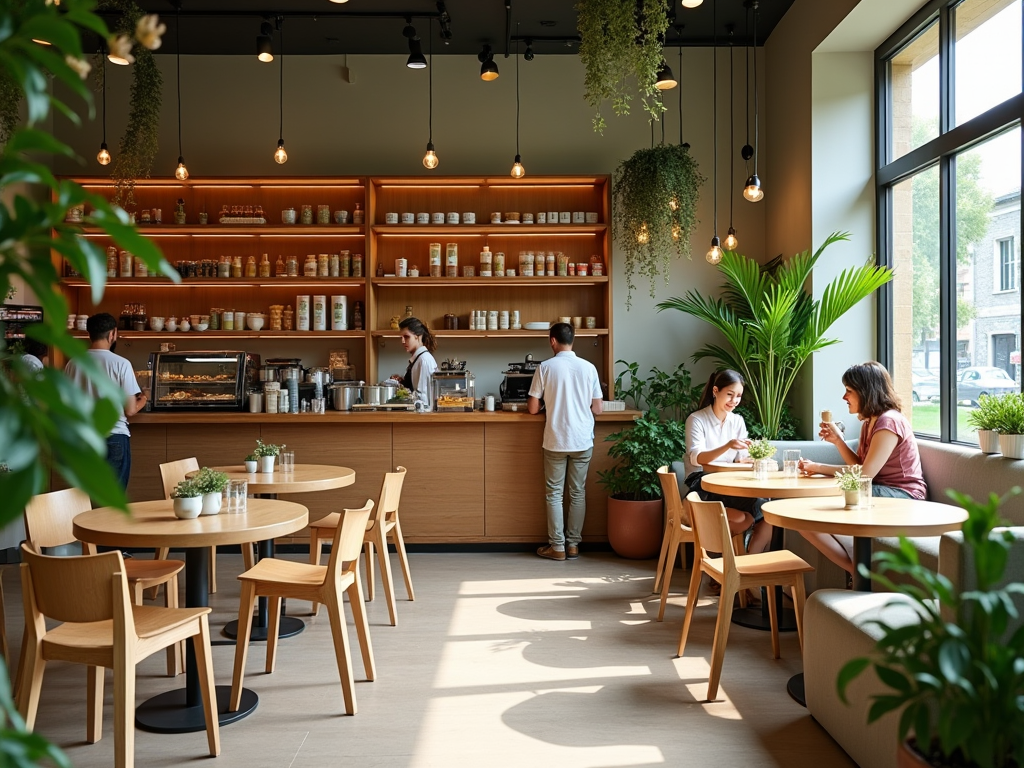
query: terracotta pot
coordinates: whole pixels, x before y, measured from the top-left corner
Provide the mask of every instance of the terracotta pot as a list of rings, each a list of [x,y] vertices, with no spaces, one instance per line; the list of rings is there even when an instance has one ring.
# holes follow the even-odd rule
[[[916,750],[915,745],[908,740],[900,743],[897,753],[897,768],[931,768],[931,764]]]
[[[659,555],[664,528],[663,503],[661,499],[650,501],[628,501],[609,497],[607,509],[607,527],[609,543],[618,556],[629,559],[650,559]]]

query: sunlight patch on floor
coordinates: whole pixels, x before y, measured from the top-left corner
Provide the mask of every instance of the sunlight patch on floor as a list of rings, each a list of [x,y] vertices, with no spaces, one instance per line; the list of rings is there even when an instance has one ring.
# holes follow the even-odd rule
[[[575,599],[576,595],[531,595],[510,597],[491,596],[459,599],[453,609],[448,635],[454,637],[485,635],[496,635],[503,636],[514,633],[536,631],[589,631],[592,627],[591,621],[569,620],[543,617],[550,609],[536,605],[540,601],[556,601]],[[542,617],[535,618],[514,614],[518,612],[535,612]],[[502,606],[507,606],[505,613],[501,611]]]
[[[629,614],[637,614],[646,615],[647,612],[642,602],[631,602],[630,607]]]
[[[442,689],[503,685],[521,685],[601,678],[651,675],[651,669],[647,665],[627,666],[592,666],[588,667],[550,666],[536,663],[525,657],[535,644],[542,645],[547,642],[556,643],[568,654],[577,654],[570,642],[562,635],[550,635],[550,639],[543,632],[536,635],[534,640],[522,639],[460,641],[447,643],[438,666],[435,687]]]
[[[558,591],[580,591],[588,588],[587,584],[595,584],[602,583],[603,579],[591,578],[577,579],[555,578],[524,578],[481,581],[465,581],[461,583],[458,594],[462,596],[471,595],[489,595],[514,594],[523,596],[535,593]]]
[[[655,746],[640,744],[589,746],[553,743],[529,736],[505,723],[502,714],[520,706],[542,710],[546,705],[536,700],[549,693],[571,694],[578,696],[599,695],[601,686],[589,686],[584,688],[559,688],[466,696],[434,698],[429,704],[423,717],[419,740],[409,765],[413,768],[429,768],[485,765],[489,768],[520,767],[527,765],[556,765],[560,768],[608,768],[664,764],[665,760],[661,750]],[[568,741],[574,738],[572,734],[565,734]]]

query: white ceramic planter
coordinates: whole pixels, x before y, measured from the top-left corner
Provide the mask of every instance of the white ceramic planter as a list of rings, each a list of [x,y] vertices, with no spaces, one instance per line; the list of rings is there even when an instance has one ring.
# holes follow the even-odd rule
[[[977,433],[979,443],[979,447],[982,452],[986,454],[996,454],[1000,453],[999,437],[999,433],[994,430],[978,430]]]
[[[1012,459],[1024,459],[1024,435],[1004,434],[999,434],[998,438],[1000,451],[1004,457]]]
[[[845,505],[849,508],[853,508],[859,506],[859,492],[858,488],[853,490],[844,490],[844,497]]]
[[[251,461],[247,460],[244,462],[246,473],[252,474],[257,472],[259,462],[256,460]]]
[[[203,494],[201,498],[202,499],[201,512],[202,515],[214,515],[219,514],[222,506],[222,494],[219,492]]]
[[[197,497],[177,498],[173,498],[173,507],[175,515],[181,519],[193,519],[198,517],[202,511],[203,503],[203,496],[195,496]]]
[[[261,473],[274,473],[274,468],[276,456],[270,455],[272,456],[261,456],[259,460],[260,470]]]

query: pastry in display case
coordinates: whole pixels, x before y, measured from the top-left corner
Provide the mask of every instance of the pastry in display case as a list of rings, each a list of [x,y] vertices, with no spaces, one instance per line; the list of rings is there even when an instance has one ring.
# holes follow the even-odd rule
[[[449,359],[442,361],[439,365],[439,369],[432,374],[432,395],[435,411],[440,412],[463,411],[472,412],[475,406],[475,376],[466,369],[466,361],[458,361]]]
[[[187,352],[155,352],[150,354],[150,367],[152,375],[150,400],[154,411],[171,410],[245,410],[247,392],[258,385],[259,356],[242,351],[191,351]]]

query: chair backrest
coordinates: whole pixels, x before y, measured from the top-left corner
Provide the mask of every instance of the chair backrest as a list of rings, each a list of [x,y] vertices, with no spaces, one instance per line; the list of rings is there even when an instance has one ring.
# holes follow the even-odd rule
[[[348,562],[350,569],[357,569],[358,560],[363,544],[363,537],[370,514],[374,507],[374,502],[369,498],[362,509],[343,509],[341,513],[341,519],[335,531],[327,570],[326,583],[339,578],[342,571],[342,564]]]
[[[689,512],[680,497],[677,476],[668,466],[662,466],[657,471],[662,488],[666,512],[669,519],[691,528],[691,521]]]
[[[394,472],[389,472],[385,474],[376,512],[378,519],[382,519],[386,515],[398,511],[403,484],[408,470],[400,465]]]
[[[188,458],[160,464],[160,468],[165,498],[170,499],[173,491],[177,484],[186,478],[186,474],[193,471],[197,471],[200,467],[195,457]]]
[[[73,531],[73,520],[75,516],[92,508],[91,498],[83,491],[75,487],[38,495],[31,498],[25,508],[24,517],[25,521],[26,539],[37,552],[41,552],[43,547],[55,547],[67,545],[76,541]],[[110,592],[105,587],[104,592]]]
[[[112,588],[112,579],[119,573],[124,595],[128,593],[127,581],[124,575],[124,561],[119,551],[83,556],[56,557],[39,554],[23,543],[22,548],[22,578],[27,620],[31,620],[30,608],[39,614],[60,622],[87,623],[113,619],[115,612],[115,592]]]
[[[706,552],[720,552],[724,560],[725,571],[734,569],[735,556],[724,505],[718,501],[703,501],[694,491],[686,496],[692,516],[696,544]]]

